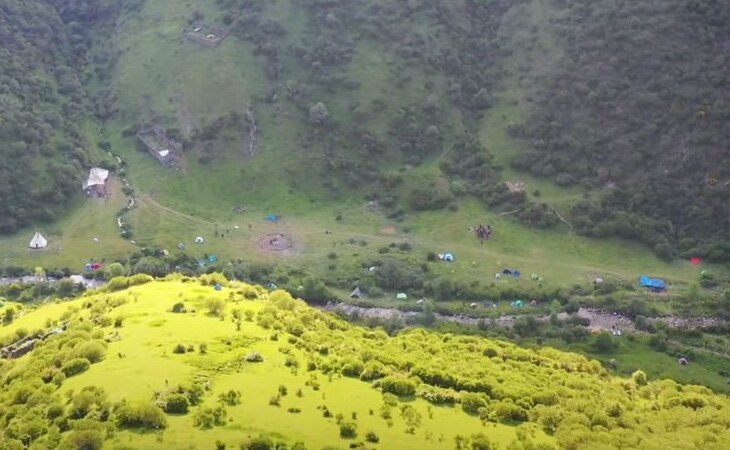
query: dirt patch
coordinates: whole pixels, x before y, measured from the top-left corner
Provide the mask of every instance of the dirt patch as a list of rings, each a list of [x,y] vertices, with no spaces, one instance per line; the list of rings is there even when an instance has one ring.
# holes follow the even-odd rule
[[[280,233],[270,233],[260,237],[258,242],[261,249],[268,251],[275,252],[280,252],[288,250],[293,247],[293,242],[291,238],[284,234]]]
[[[397,235],[397,229],[394,227],[384,227],[379,230],[379,234],[387,236]]]

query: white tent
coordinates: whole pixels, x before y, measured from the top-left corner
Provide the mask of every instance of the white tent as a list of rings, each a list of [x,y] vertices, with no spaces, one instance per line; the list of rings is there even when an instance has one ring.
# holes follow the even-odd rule
[[[195,238],[194,242],[197,244],[203,244],[204,242],[204,238],[200,236],[199,236]]]
[[[109,174],[109,171],[101,168],[96,167],[90,169],[88,178],[83,184],[83,189],[98,185],[104,185]]]
[[[43,235],[38,232],[36,232],[33,237],[29,244],[29,247],[33,249],[41,249],[46,247],[48,243],[46,239]]]

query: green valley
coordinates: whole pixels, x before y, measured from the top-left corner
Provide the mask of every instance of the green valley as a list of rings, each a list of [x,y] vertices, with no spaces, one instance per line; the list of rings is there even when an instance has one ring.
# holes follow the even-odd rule
[[[726,447],[730,385],[730,159],[728,152],[730,11],[721,0],[656,0],[596,2],[585,0],[4,0],[0,6],[0,316],[4,352],[0,361],[0,448],[198,448],[569,449]]]

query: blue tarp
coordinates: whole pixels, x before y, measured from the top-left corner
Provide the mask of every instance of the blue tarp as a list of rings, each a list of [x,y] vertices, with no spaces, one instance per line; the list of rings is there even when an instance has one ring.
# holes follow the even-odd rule
[[[642,287],[646,287],[656,289],[666,289],[666,284],[665,280],[656,278],[652,278],[648,276],[642,275],[640,278],[640,283]]]
[[[270,214],[265,217],[265,220],[272,222],[278,222],[280,218],[280,216],[276,214]]]

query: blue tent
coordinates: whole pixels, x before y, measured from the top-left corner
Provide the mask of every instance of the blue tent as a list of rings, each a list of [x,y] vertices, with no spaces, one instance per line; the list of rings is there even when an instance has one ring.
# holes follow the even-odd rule
[[[277,222],[280,220],[280,216],[276,214],[270,214],[265,217],[265,220],[276,223]]]
[[[518,270],[507,268],[505,268],[502,272],[502,273],[507,275],[511,275],[518,278],[522,275],[521,274],[519,270]]]
[[[209,255],[208,257],[208,261],[211,263],[215,263],[218,262],[218,257],[215,255]]]
[[[666,287],[666,281],[662,279],[656,278],[652,278],[643,274],[640,278],[640,286],[658,290],[664,290]]]

